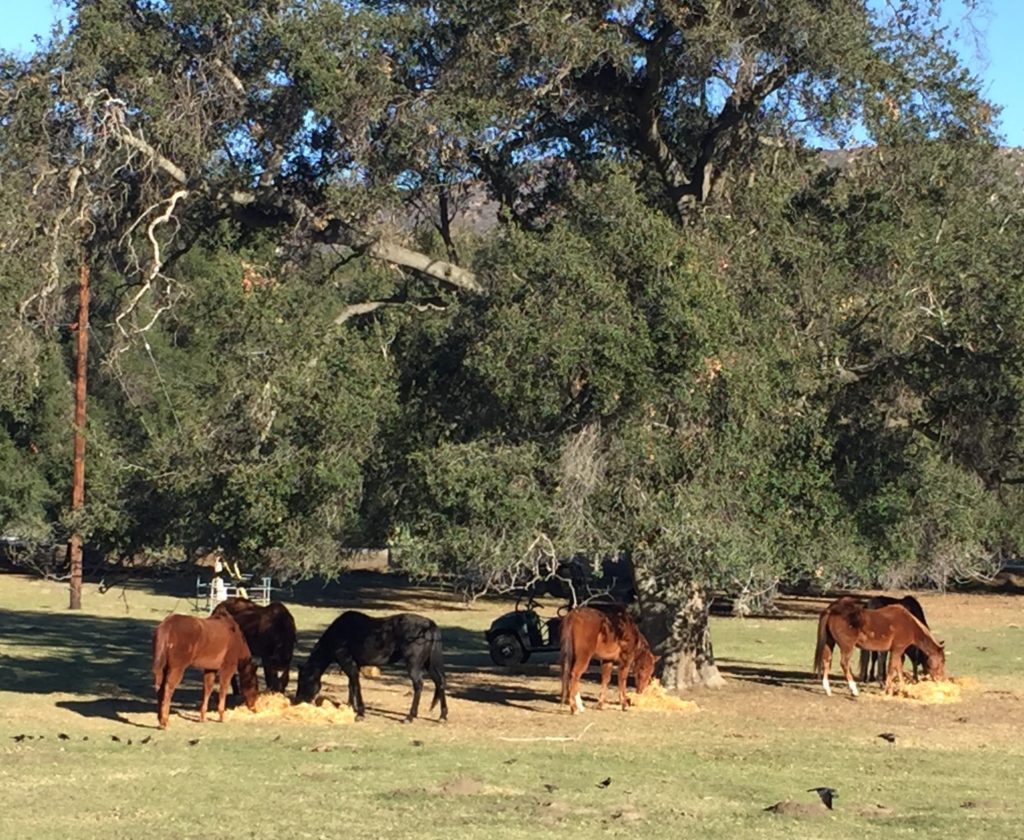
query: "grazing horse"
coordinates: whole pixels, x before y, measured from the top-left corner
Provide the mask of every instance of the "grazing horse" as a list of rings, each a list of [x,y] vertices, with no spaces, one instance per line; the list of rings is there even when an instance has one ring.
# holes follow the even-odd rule
[[[205,721],[208,702],[214,686],[214,677],[219,674],[218,707],[220,722],[224,721],[227,689],[233,674],[239,672],[243,698],[249,709],[254,709],[258,693],[256,674],[251,658],[251,654],[241,630],[233,618],[225,615],[203,619],[184,615],[172,614],[165,618],[154,631],[152,668],[158,704],[158,722],[161,729],[167,729],[172,695],[189,666],[203,670],[203,697],[200,709],[200,722]]]
[[[267,691],[285,693],[288,684],[290,667],[296,640],[296,626],[292,615],[282,603],[275,601],[263,607],[246,598],[232,597],[218,604],[211,615],[231,615],[242,630],[253,657],[261,657],[263,666]]]
[[[412,706],[404,722],[410,722],[417,717],[425,671],[436,685],[431,710],[440,702],[440,721],[447,720],[447,708],[441,632],[435,622],[423,616],[405,613],[383,618],[373,618],[357,611],[345,611],[331,624],[316,643],[306,663],[300,667],[296,702],[311,702],[320,691],[322,673],[335,662],[347,676],[349,684],[348,701],[355,711],[357,719],[364,718],[365,710],[360,683],[359,670],[361,666],[405,663],[413,686]]]
[[[849,597],[843,597],[829,605],[821,614],[819,619],[815,660],[815,674],[822,677],[822,684],[827,694],[831,695],[829,673],[834,645],[838,643],[841,650],[841,665],[852,694],[856,696],[858,691],[850,669],[850,661],[854,647],[872,651],[888,651],[890,655],[885,690],[887,694],[892,692],[894,680],[897,676],[902,687],[903,680],[901,664],[903,654],[910,645],[916,645],[926,656],[926,670],[935,679],[945,679],[945,653],[941,643],[936,640],[928,629],[901,605],[891,605],[872,610],[865,609],[859,600]]]
[[[880,686],[884,684],[884,673],[887,669],[888,653],[883,651],[870,651],[862,650],[860,656],[860,682],[864,683],[878,678]],[[865,609],[875,609],[896,604],[903,606],[923,624],[928,627],[923,609],[917,599],[912,596],[906,596],[899,599],[887,596],[878,596],[870,598],[865,605]],[[913,671],[913,679],[917,681],[919,668],[924,669],[927,657],[917,646],[911,645],[904,654],[911,660]]]
[[[601,660],[601,682],[597,709],[603,708],[606,691],[614,664],[618,664],[618,682],[621,706],[624,712],[628,707],[626,686],[630,669],[636,667],[635,679],[638,693],[642,693],[647,687],[653,675],[656,658],[631,615],[623,609],[597,609],[589,607],[581,607],[568,612],[561,622],[560,643],[560,657],[562,689],[560,702],[569,705],[572,714],[584,709],[579,689],[580,678],[593,658]]]

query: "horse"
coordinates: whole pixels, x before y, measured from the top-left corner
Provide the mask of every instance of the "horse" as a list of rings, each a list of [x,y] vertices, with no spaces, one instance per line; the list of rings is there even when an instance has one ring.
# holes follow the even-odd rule
[[[815,656],[815,674],[822,677],[822,684],[827,695],[831,696],[829,673],[834,645],[838,643],[841,650],[841,665],[852,694],[857,697],[858,691],[850,669],[850,661],[854,647],[872,651],[888,651],[890,655],[885,690],[887,694],[892,693],[894,677],[898,677],[901,687],[903,682],[901,663],[903,654],[910,645],[916,645],[926,656],[926,670],[934,679],[945,680],[945,653],[943,647],[925,626],[901,605],[891,605],[872,610],[865,609],[861,602],[851,597],[843,597],[829,605],[820,615]]]
[[[602,709],[613,666],[618,664],[618,684],[622,711],[627,710],[629,702],[625,691],[630,669],[635,667],[635,680],[638,693],[642,693],[650,683],[657,660],[631,615],[623,609],[597,609],[590,607],[579,607],[566,614],[561,623],[560,637],[561,695],[560,703],[569,705],[571,713],[582,712],[584,708],[579,689],[580,678],[593,658],[601,660],[601,682],[597,708]]]
[[[200,721],[205,722],[208,703],[214,684],[214,676],[219,675],[218,705],[219,719],[224,722],[227,689],[233,674],[239,673],[242,693],[246,706],[254,711],[258,691],[256,673],[248,646],[240,628],[232,617],[224,615],[202,619],[185,615],[173,614],[166,617],[154,631],[152,668],[158,705],[158,724],[161,729],[167,729],[172,696],[186,669],[191,666],[203,670],[203,697],[200,709]]]
[[[262,659],[266,687],[268,691],[284,693],[288,685],[290,667],[296,640],[296,626],[292,615],[282,603],[275,601],[263,607],[246,598],[232,597],[218,604],[211,616],[229,615],[235,619],[243,633],[252,655]]]
[[[311,702],[320,691],[322,673],[335,662],[348,677],[348,701],[355,711],[357,720],[364,719],[365,711],[358,670],[363,666],[405,663],[413,688],[412,706],[403,722],[411,722],[417,717],[425,671],[436,685],[431,710],[440,703],[440,721],[447,721],[447,707],[441,631],[434,621],[419,615],[404,613],[382,618],[373,618],[357,611],[345,611],[330,625],[317,642],[305,664],[299,668],[296,702]]]
[[[883,674],[887,669],[888,653],[883,651],[868,651],[862,650],[860,656],[860,682],[864,683],[877,678],[880,685],[884,683]],[[887,596],[877,596],[868,600],[865,609],[875,609],[896,604],[903,606],[923,624],[928,627],[923,609],[917,599],[912,596],[906,596],[899,599]],[[913,680],[917,681],[919,668],[925,668],[927,658],[917,646],[911,645],[904,654],[911,660],[913,671]]]

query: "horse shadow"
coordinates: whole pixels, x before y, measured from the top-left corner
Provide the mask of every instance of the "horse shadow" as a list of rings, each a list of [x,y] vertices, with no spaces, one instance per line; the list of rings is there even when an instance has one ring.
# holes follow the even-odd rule
[[[92,700],[58,701],[56,707],[70,711],[87,718],[99,718],[113,721],[134,727],[150,729],[159,729],[155,722],[151,724],[137,723],[124,715],[133,713],[138,714],[154,712],[155,700],[146,701],[135,699],[99,698]]]
[[[717,658],[716,663],[723,675],[744,681],[774,687],[795,689],[813,692],[821,685],[809,671],[791,670],[768,663],[722,658]]]

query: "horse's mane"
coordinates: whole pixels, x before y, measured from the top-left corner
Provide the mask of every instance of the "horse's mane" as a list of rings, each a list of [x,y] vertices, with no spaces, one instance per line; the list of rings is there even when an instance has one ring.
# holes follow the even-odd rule
[[[854,599],[847,596],[833,603],[829,608],[832,613],[843,617],[847,622],[851,628],[859,630],[863,625],[864,618],[863,617],[864,609],[863,605]]]
[[[934,645],[937,649],[942,650],[943,648],[941,644],[933,635],[929,627],[922,622],[908,610],[907,611],[911,618],[917,626],[924,637]]]

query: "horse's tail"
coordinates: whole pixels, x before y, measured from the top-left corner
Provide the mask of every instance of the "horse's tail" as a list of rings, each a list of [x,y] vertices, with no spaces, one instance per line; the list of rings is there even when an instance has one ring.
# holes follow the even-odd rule
[[[440,702],[445,708],[445,679],[442,638],[440,629],[436,625],[431,628],[429,635],[429,649],[427,665],[428,673],[435,684],[435,689],[430,708],[432,711]]]
[[[823,657],[824,651],[831,641],[831,634],[828,629],[828,620],[830,616],[830,610],[827,609],[822,612],[818,623],[817,640],[814,659],[814,674],[817,676],[822,676],[824,672],[824,666]]]
[[[574,663],[574,652],[572,626],[573,614],[569,613],[562,621],[560,631],[560,654],[559,659],[561,671],[561,703],[570,704],[569,692],[571,680],[571,675]]]
[[[167,668],[167,637],[162,633],[159,626],[153,633],[153,649],[152,666],[154,681],[154,689],[159,692],[164,680]]]

